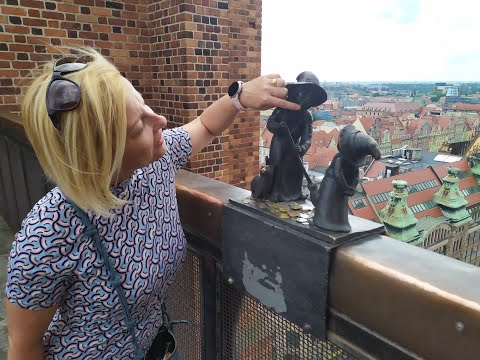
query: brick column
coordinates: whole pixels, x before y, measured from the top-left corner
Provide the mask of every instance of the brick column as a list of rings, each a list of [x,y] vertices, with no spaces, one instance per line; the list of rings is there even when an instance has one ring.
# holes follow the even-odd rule
[[[143,95],[150,106],[156,111],[165,115],[171,126],[178,126],[189,122],[226,91],[231,81],[252,79],[260,74],[261,0],[202,1],[144,0],[105,1],[101,0],[72,0],[68,3],[44,0],[6,0],[0,4],[0,111],[19,112],[21,97],[28,83],[30,71],[48,61],[67,47],[90,46],[109,56],[119,69]],[[188,166],[190,170],[247,188],[252,177],[258,173],[259,112],[248,112],[238,119],[234,125],[200,154],[192,158]]]
[[[244,1],[210,1],[197,2],[190,1],[179,4],[175,1],[152,2],[150,6],[152,77],[154,84],[152,88],[152,104],[154,109],[166,115],[171,126],[183,125],[194,119],[210,104],[226,93],[228,85],[235,80],[248,80],[260,75],[260,42],[261,0]],[[193,157],[189,164],[189,170],[239,186],[248,187],[251,180],[258,172],[259,112],[248,112],[239,117],[234,125],[198,155]]]

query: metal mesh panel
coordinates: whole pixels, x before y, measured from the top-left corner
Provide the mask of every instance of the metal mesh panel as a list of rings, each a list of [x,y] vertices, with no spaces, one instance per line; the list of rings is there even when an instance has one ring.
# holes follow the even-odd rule
[[[187,320],[189,324],[180,324],[175,326],[175,334],[181,354],[184,360],[199,360],[203,359],[202,352],[201,299],[200,267],[201,259],[189,250],[187,256],[172,285],[170,286],[167,299],[167,309],[172,320]]]
[[[244,295],[237,289],[226,282],[219,271],[217,279],[219,285],[218,298],[220,308],[219,315],[219,330],[221,334],[221,340],[220,359],[225,360],[337,360],[356,360],[353,356],[327,341],[320,341],[306,333],[302,329],[273,312],[252,298]]]

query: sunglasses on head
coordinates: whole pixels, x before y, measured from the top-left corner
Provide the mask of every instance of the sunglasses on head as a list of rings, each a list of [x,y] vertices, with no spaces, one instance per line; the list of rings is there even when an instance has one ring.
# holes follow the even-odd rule
[[[87,60],[70,58],[58,59],[53,68],[53,75],[48,85],[46,93],[46,104],[48,114],[55,128],[59,129],[60,127],[57,115],[60,112],[71,111],[79,106],[81,99],[81,94],[79,85],[73,81],[63,77],[64,75],[83,70],[88,65]]]

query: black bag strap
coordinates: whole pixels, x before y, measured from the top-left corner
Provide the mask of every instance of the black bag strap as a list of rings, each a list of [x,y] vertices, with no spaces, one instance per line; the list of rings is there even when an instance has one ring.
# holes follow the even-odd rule
[[[135,333],[135,323],[128,309],[127,302],[125,297],[124,290],[121,286],[121,281],[120,277],[112,265],[107,252],[100,239],[97,228],[92,223],[86,213],[76,205],[73,201],[69,200],[69,201],[86,226],[84,233],[87,237],[92,237],[94,245],[99,254],[104,266],[107,270],[112,287],[116,290],[119,297],[124,314],[127,329],[131,336],[135,352],[134,355],[135,360],[140,360],[144,359],[145,355],[140,349],[137,340]]]

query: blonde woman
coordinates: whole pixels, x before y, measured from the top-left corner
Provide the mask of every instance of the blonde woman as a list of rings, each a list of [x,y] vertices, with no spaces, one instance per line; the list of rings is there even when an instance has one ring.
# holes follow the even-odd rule
[[[8,360],[63,359],[133,359],[154,358],[149,350],[162,325],[162,306],[165,293],[186,254],[185,237],[180,224],[175,193],[174,179],[176,171],[194,154],[198,152],[231,125],[241,109],[264,109],[275,107],[298,110],[299,106],[285,100],[287,93],[284,80],[277,75],[262,76],[244,84],[236,82],[230,86],[228,95],[223,96],[194,120],[179,128],[164,130],[168,119],[155,113],[145,103],[142,97],[111,63],[94,50],[83,50],[77,58],[66,58],[48,66],[27,91],[22,106],[22,116],[27,135],[46,174],[57,186],[38,202],[24,220],[10,252],[6,290],[9,339]]]

